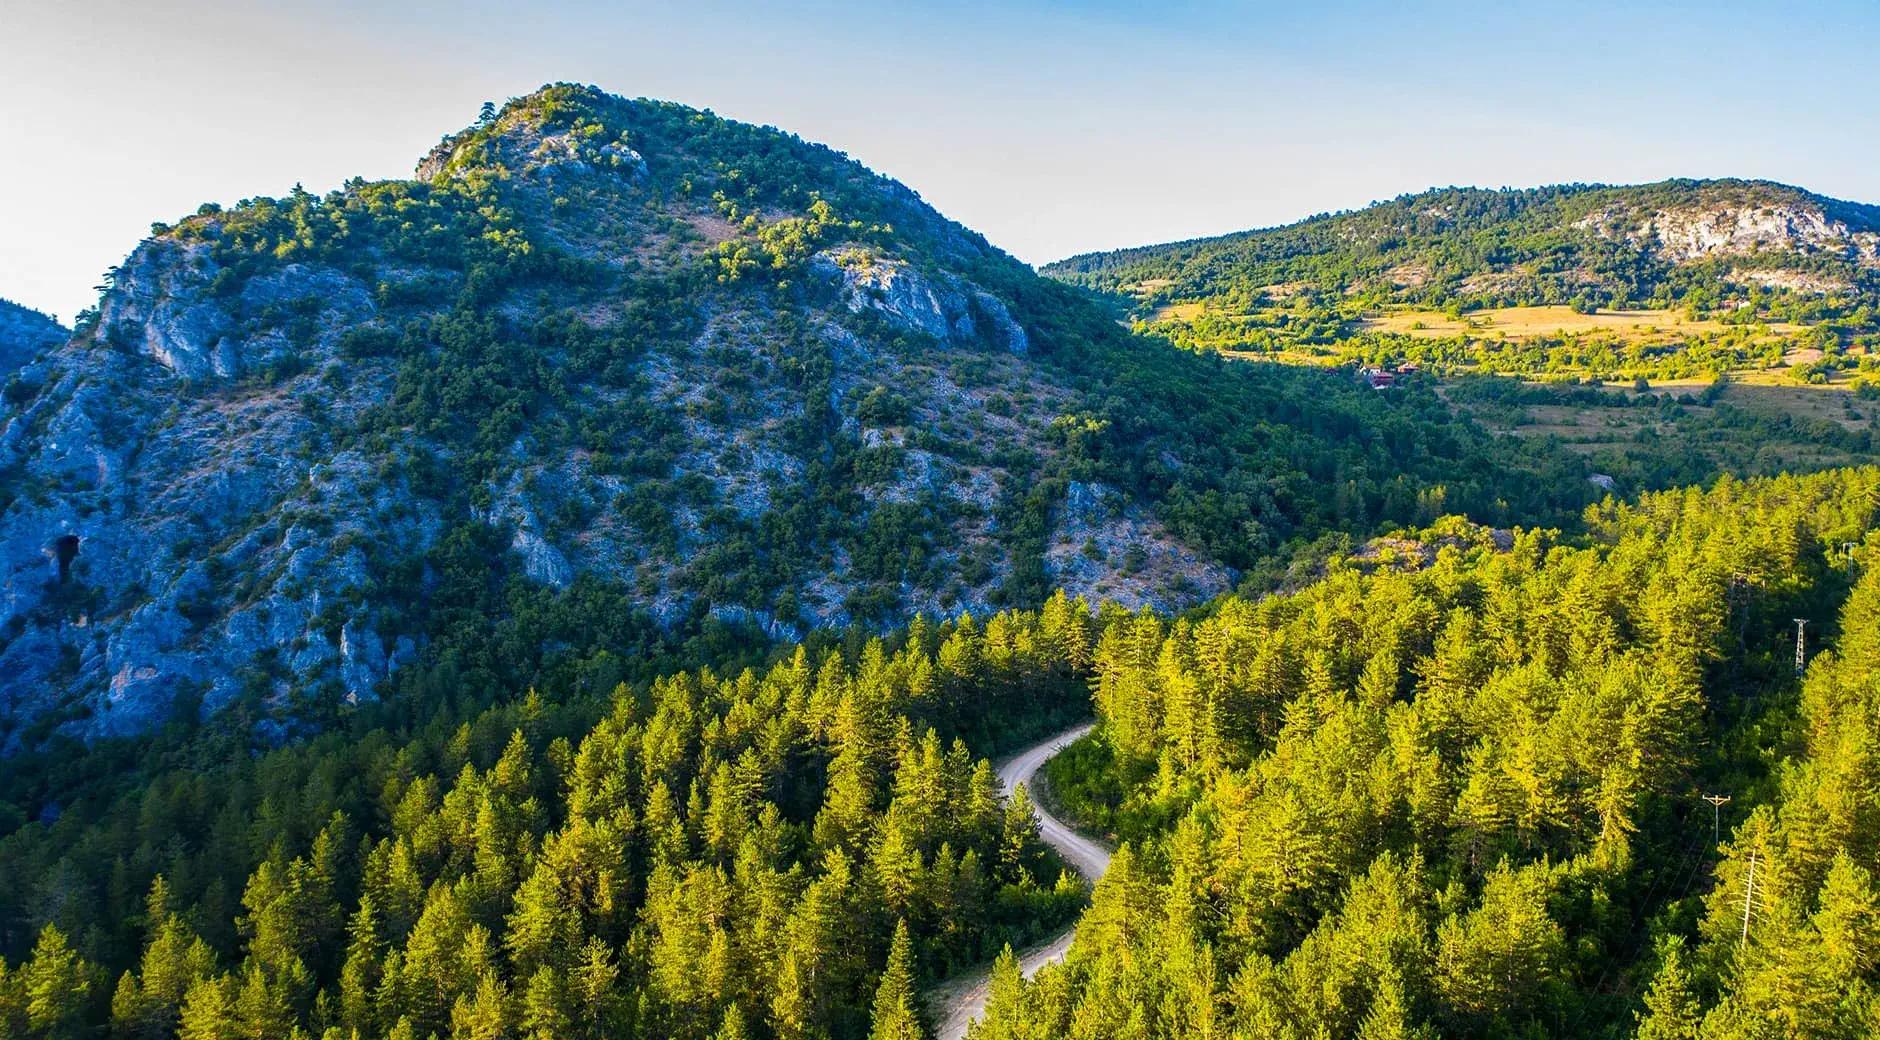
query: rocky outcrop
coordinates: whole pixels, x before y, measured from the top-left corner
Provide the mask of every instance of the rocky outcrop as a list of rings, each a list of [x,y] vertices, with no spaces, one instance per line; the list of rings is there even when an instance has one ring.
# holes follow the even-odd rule
[[[1163,610],[1176,609],[1225,592],[1232,587],[1233,575],[1229,570],[1175,541],[1163,526],[1117,489],[1100,483],[1072,481],[1056,518],[1053,543],[1046,553],[1046,568],[1054,584],[1095,598],[1110,599],[1133,610],[1148,606]]]
[[[883,257],[861,250],[819,252],[812,262],[815,272],[839,286],[842,301],[853,314],[872,310],[899,327],[945,342],[971,342],[983,336],[1010,354],[1023,355],[1029,352],[1029,336],[998,297],[950,276],[935,280],[924,276],[905,261]]]
[[[1855,227],[1831,216],[1823,205],[1801,200],[1699,198],[1686,204],[1639,213],[1618,206],[1586,216],[1575,225],[1609,238],[1620,238],[1643,245],[1667,260],[1680,263],[1717,257],[1742,258],[1763,252],[1806,253],[1830,252],[1869,265],[1880,264],[1880,232]]]
[[[646,160],[623,140],[602,141],[576,131],[546,132],[532,124],[517,120],[498,135],[477,134],[478,126],[446,138],[420,161],[413,174],[421,181],[461,175],[471,170],[487,170],[493,166],[512,172],[529,172],[539,174],[606,172],[623,174],[636,181],[648,176]]]
[[[187,380],[233,380],[278,362],[299,360],[304,355],[330,350],[333,337],[372,318],[375,310],[371,295],[359,280],[330,268],[291,263],[245,282],[237,299],[227,302],[214,290],[220,270],[207,243],[153,239],[141,244],[117,271],[114,288],[100,303],[98,327],[108,342],[149,358]],[[283,327],[258,322],[263,314],[288,307],[313,320],[302,324],[329,342],[296,345]]]

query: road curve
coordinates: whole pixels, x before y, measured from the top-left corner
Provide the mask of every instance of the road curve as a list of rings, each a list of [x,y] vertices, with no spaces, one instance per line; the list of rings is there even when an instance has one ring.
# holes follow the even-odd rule
[[[962,1040],[969,1024],[983,1012],[989,993],[990,965],[937,986],[927,996],[935,1017],[937,1040]],[[1103,846],[1076,832],[1033,801],[1042,838],[1085,878],[1094,882],[1106,871],[1111,855]],[[1031,787],[1032,776],[1054,755],[1089,732],[1094,724],[1086,723],[1060,733],[1016,755],[998,767],[998,775],[1004,793],[1009,796],[1020,783]],[[1044,966],[1064,959],[1076,933],[1073,927],[1041,944],[1020,952],[1021,972],[1028,979]]]

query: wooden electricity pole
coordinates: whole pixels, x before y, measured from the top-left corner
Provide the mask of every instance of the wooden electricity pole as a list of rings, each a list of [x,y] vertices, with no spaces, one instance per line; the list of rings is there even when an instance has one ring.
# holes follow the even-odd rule
[[[1703,800],[1713,805],[1713,846],[1718,845],[1720,838],[1720,812],[1721,806],[1731,801],[1731,796],[1719,794],[1702,795]]]

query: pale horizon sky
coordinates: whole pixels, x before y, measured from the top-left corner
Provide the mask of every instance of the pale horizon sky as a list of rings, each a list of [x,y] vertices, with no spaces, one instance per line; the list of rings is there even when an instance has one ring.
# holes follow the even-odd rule
[[[313,4],[195,0],[74,4],[0,0],[0,140],[0,296],[70,319],[155,221],[171,221],[207,202],[337,188],[347,177],[402,178],[436,139],[473,121],[478,108],[554,81],[588,82],[619,94],[666,98],[824,142],[909,185],[944,213],[1032,264],[1082,252],[1269,226],[1441,185],[1524,186],[1579,181],[1634,183],[1676,176],[1770,178],[1839,198],[1880,203],[1880,64],[1870,60],[1880,7],[1870,2],[1577,4],[1362,2],[1303,5],[1174,0],[1152,5],[1068,0],[612,3],[405,3],[390,11],[360,0]]]

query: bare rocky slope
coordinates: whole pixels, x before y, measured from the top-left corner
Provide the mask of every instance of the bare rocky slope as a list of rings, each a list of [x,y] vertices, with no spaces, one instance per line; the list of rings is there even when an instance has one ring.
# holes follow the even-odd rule
[[[818,145],[688,108],[565,85],[545,88],[439,144],[409,179],[204,209],[142,242],[68,340],[35,352],[12,378],[0,433],[0,749],[136,732],[240,702],[274,728],[384,694],[388,677],[421,659],[465,692],[533,676],[496,663],[576,656],[715,627],[759,638],[1039,600],[1053,586],[1136,605],[1182,606],[1226,589],[1237,572],[1286,539],[1480,503],[1516,511],[1529,480],[1502,487],[1494,447],[1429,395],[1384,404],[1331,374],[1232,371],[1123,334],[1108,318],[926,206],[912,191]],[[1577,509],[1584,481],[1571,474],[1557,485]]]

